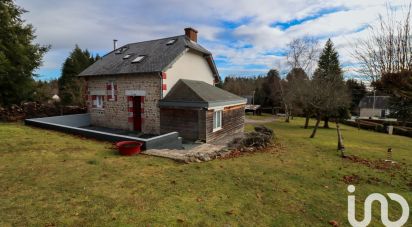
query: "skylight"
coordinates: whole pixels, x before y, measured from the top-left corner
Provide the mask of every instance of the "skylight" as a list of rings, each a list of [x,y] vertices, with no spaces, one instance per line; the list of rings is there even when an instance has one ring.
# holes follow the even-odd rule
[[[142,61],[146,56],[142,55],[140,55],[136,57],[132,62],[133,63],[138,63]]]
[[[128,54],[124,56],[123,59],[127,59],[131,57],[131,56],[132,55]]]
[[[165,44],[167,45],[171,45],[175,43],[176,41],[176,39],[172,39],[170,40]]]

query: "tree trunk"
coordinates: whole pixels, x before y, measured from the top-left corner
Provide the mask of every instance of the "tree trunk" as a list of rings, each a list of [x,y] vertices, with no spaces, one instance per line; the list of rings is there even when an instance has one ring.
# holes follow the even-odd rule
[[[316,119],[317,119],[315,126],[311,135],[310,138],[314,138],[316,134],[317,130],[319,126],[320,120],[321,122],[321,117],[318,115]]]
[[[337,150],[341,152],[341,157],[343,158],[345,157],[345,153],[344,152],[345,148],[343,142],[343,138],[340,128],[338,120],[337,119],[336,124],[338,139],[338,143]]]
[[[305,123],[304,128],[307,129],[309,124],[309,121],[310,119],[308,114],[305,118]]]
[[[289,113],[287,105],[285,103],[285,122],[289,123],[290,122],[289,119]]]
[[[329,125],[329,117],[325,117],[324,122],[323,128],[330,128]]]

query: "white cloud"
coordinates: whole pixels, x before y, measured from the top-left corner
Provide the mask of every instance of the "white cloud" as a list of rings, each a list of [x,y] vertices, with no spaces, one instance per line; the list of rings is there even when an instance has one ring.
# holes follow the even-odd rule
[[[111,50],[113,37],[118,39],[120,44],[182,34],[184,27],[191,26],[198,29],[200,40],[217,56],[223,57],[228,60],[228,64],[221,66],[221,70],[253,71],[248,65],[263,65],[268,68],[277,67],[285,67],[285,59],[275,55],[268,55],[267,52],[274,52],[284,49],[287,43],[294,38],[305,36],[313,36],[325,38],[332,37],[340,53],[342,63],[347,63],[352,61],[349,51],[351,42],[357,38],[365,35],[365,31],[358,32],[357,29],[376,20],[377,15],[385,11],[386,0],[294,0],[290,1],[276,0],[271,1],[263,0],[233,0],[223,1],[219,0],[201,1],[166,0],[139,1],[127,0],[122,1],[100,0],[84,1],[80,0],[62,1],[46,0],[40,1],[19,0],[15,3],[30,11],[23,17],[36,28],[37,40],[40,44],[52,44],[52,49],[44,58],[44,69],[60,68],[63,61],[75,44],[93,51],[106,52]],[[285,22],[305,18],[316,14],[325,9],[342,9],[289,28],[285,30],[270,25],[276,22]],[[234,29],[224,28],[222,21],[243,22],[240,26]],[[406,0],[394,0],[389,3],[396,6],[408,4]],[[251,44],[251,48],[242,48],[246,44]],[[262,71],[260,66],[256,71]]]

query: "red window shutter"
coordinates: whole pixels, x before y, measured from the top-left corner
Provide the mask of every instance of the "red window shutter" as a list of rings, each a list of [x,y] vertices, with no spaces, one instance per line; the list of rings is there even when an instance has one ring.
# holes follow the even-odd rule
[[[107,100],[111,100],[112,99],[111,92],[111,83],[109,82],[106,83],[107,96]]]
[[[117,84],[114,84],[114,101],[117,101]]]
[[[167,85],[166,84],[162,84],[162,90],[167,90]]]
[[[92,107],[95,108],[96,106],[96,99],[97,99],[96,95],[92,95],[91,98],[92,96]]]
[[[164,72],[162,72],[162,79],[166,79],[167,77],[166,73]]]

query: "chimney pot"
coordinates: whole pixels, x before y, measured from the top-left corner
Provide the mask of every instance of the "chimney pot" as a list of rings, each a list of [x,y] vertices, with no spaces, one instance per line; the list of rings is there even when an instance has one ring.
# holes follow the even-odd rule
[[[113,49],[116,50],[117,48],[117,42],[118,40],[117,39],[113,39]]]
[[[195,42],[197,42],[197,35],[198,31],[196,29],[190,27],[183,29],[185,30],[185,34],[187,38],[188,37],[191,40]]]

